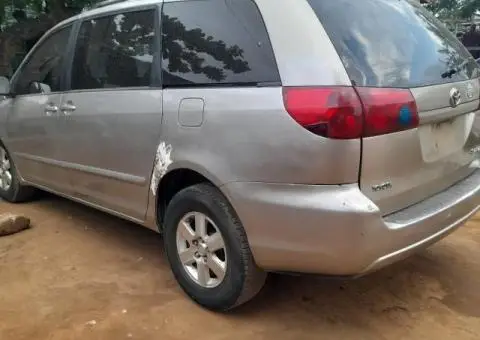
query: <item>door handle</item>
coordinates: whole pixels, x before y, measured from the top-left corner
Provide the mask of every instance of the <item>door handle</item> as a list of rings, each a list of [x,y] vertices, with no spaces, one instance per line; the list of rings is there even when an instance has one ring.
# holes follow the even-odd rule
[[[58,106],[51,104],[47,104],[45,107],[44,111],[47,116],[51,116],[59,111]]]
[[[74,111],[76,110],[76,106],[70,101],[66,102],[68,103],[63,104],[60,108],[63,114],[68,116],[69,115]]]

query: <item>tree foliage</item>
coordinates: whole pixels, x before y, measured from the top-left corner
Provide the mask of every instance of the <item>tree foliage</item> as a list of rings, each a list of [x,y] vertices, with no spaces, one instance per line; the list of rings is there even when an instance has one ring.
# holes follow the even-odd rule
[[[200,29],[188,29],[177,18],[164,15],[162,19],[165,29],[171,32],[176,32],[175,38],[162,34],[163,48],[163,59],[168,61],[168,71],[176,74],[188,73],[203,74],[212,80],[219,81],[224,80],[226,76],[225,72],[242,73],[250,70],[248,63],[244,59],[242,50],[238,45],[229,46],[224,42],[206,34]],[[6,18],[6,13],[16,22],[46,15],[54,17],[53,23],[78,12],[100,0],[0,0],[0,6],[4,6],[4,12],[0,14],[0,25]],[[152,32],[154,27],[146,27],[146,23],[129,22],[128,17],[118,25],[118,32],[115,32],[115,40],[119,48],[123,46],[122,53],[126,55],[139,52],[131,50],[131,46],[141,47],[149,44],[140,41],[150,39],[150,35],[139,36],[137,31],[133,32],[133,26],[140,26],[144,32]],[[206,65],[205,56],[209,56],[220,63],[218,67]]]
[[[101,0],[0,0],[0,26],[5,25],[5,21],[25,18],[28,16],[37,16],[43,14],[51,14],[57,16],[73,14],[94,3]],[[435,13],[442,17],[449,17],[470,18],[475,12],[480,10],[480,0],[423,0],[428,3],[427,7]]]
[[[449,18],[459,18],[466,19],[470,18],[478,11],[480,11],[480,0],[429,0],[426,6],[429,9],[440,17]]]
[[[99,0],[12,0],[0,0],[0,4],[3,7],[11,6],[15,9],[20,10],[28,10],[39,13],[49,12],[57,10],[79,10],[96,2]]]
[[[30,18],[34,18],[46,14],[58,19],[59,20],[63,19],[65,16],[72,15],[80,11],[84,8],[100,0],[0,0],[0,27],[4,27],[16,22]]]

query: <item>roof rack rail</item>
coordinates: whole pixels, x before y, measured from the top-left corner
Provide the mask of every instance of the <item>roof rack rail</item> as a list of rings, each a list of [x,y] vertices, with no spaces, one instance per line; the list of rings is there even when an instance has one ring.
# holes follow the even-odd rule
[[[111,5],[128,1],[131,1],[129,0],[105,0],[93,5],[91,8],[92,9],[100,8],[103,7]]]

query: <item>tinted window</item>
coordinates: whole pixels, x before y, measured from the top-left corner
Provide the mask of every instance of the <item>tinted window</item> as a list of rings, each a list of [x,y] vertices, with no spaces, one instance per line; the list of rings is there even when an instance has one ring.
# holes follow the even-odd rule
[[[164,86],[214,85],[223,84],[246,84],[264,82],[279,82],[279,77],[271,45],[261,16],[255,4],[251,1],[209,0],[165,3],[162,17],[163,79]]]
[[[479,70],[466,50],[448,29],[418,4],[418,1],[394,0],[308,0],[333,42],[352,80],[359,86],[404,87],[416,87],[465,80],[478,76]]]
[[[28,61],[23,65],[17,78],[14,87],[15,93],[20,95],[24,94],[35,93],[38,91],[33,91],[32,82],[38,82],[48,86],[51,92],[60,91],[61,79],[63,68],[63,64],[66,54],[66,50],[71,30],[71,26],[60,30],[47,37],[32,54]]]
[[[73,63],[71,85],[72,89],[97,89],[127,87],[139,87],[150,86],[152,70],[155,52],[155,11],[149,10],[115,15],[86,21],[81,25]]]

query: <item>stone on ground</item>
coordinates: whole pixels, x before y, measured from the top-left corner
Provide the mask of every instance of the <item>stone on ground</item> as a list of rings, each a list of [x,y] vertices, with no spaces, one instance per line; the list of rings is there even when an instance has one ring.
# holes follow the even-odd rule
[[[26,217],[21,215],[7,214],[2,214],[0,217],[0,237],[9,235],[14,234],[27,229],[30,228],[30,219]]]

